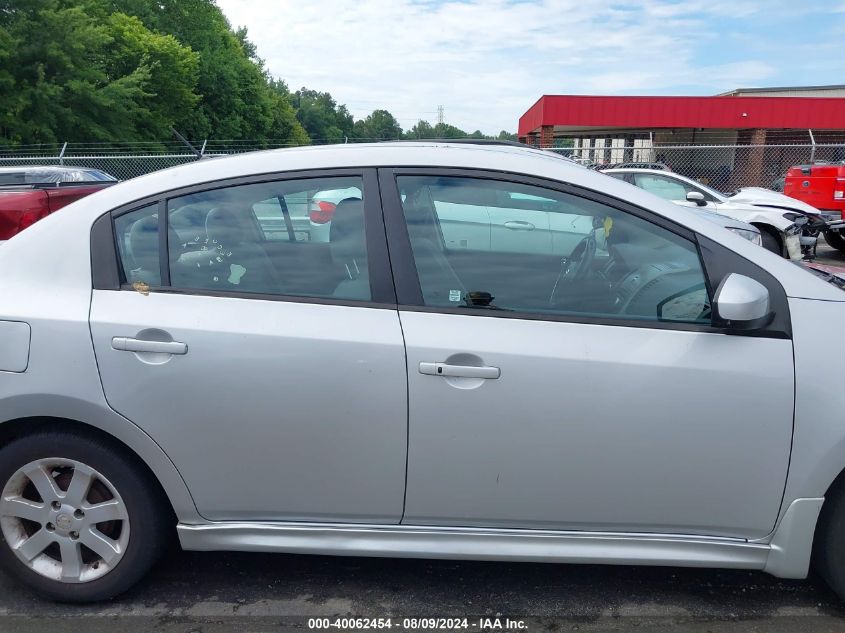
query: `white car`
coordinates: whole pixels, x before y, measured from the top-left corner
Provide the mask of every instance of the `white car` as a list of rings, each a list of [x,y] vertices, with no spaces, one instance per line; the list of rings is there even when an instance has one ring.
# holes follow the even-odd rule
[[[803,216],[822,218],[818,210],[802,202],[776,192],[754,187],[744,188],[731,195],[726,195],[696,181],[678,174],[660,170],[642,169],[612,169],[601,172],[607,175],[633,184],[660,197],[680,205],[709,209],[718,213],[753,225],[761,231],[762,245],[767,249],[795,260],[802,259],[802,245],[809,246],[808,240],[814,241],[815,237],[801,235],[802,231],[800,224],[796,224],[796,220]]]

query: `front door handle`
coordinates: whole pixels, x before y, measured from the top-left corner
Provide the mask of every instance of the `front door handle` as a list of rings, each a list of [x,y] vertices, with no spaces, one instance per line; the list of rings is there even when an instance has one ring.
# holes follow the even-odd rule
[[[512,230],[522,230],[531,231],[535,229],[535,225],[531,222],[515,220],[510,221],[506,221],[504,224],[505,227]]]
[[[159,341],[138,339],[129,337],[113,337],[112,342],[112,348],[119,351],[125,351],[145,353],[162,353],[178,355],[183,355],[187,353],[187,344],[181,342],[171,341]]]
[[[424,362],[419,362],[419,371],[421,374],[447,377],[461,377],[491,379],[498,379],[501,374],[499,367],[485,366],[472,366],[452,365],[444,363]]]

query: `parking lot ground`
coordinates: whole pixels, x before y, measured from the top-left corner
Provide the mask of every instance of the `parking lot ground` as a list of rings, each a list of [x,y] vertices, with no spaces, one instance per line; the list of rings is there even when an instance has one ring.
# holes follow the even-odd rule
[[[279,630],[309,631],[306,617],[393,617],[401,632],[401,617],[468,617],[471,631],[484,630],[474,623],[482,617],[523,620],[529,631],[647,631],[746,632],[845,631],[845,612],[835,597],[819,580],[779,580],[761,572],[722,570],[363,558],[174,551],[137,587],[117,601],[95,605],[61,605],[41,601],[6,576],[0,574],[0,631],[24,633],[40,631],[115,632],[153,631],[205,633],[236,630],[240,633]]]
[[[819,263],[845,267],[845,254],[831,247],[825,242],[824,237],[820,237],[817,248],[817,257],[815,261]]]

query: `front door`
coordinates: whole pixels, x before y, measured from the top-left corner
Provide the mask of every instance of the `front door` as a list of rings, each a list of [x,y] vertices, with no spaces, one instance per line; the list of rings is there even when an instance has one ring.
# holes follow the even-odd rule
[[[421,172],[381,173],[396,279],[412,280],[399,288],[400,316],[406,342],[409,385],[409,455],[404,524],[699,534],[746,538],[764,537],[774,526],[786,478],[792,427],[793,374],[791,341],[786,338],[731,336],[711,326],[710,303],[712,292],[691,233],[618,201],[601,202],[532,181],[509,182],[476,173]],[[550,255],[514,248],[451,249],[439,238],[437,191],[468,202],[470,192],[487,188],[506,210],[498,215],[515,222],[531,200],[551,218],[545,225],[556,249]],[[396,227],[407,217],[405,235]]]
[[[92,303],[91,329],[105,393],[110,406],[147,432],[173,460],[186,482],[200,513],[208,519],[396,523],[401,517],[405,479],[407,405],[403,341],[398,316],[383,282],[389,283],[377,188],[364,190],[361,174],[268,181],[189,192],[114,217],[125,282],[121,290],[95,290]],[[351,192],[336,208],[329,227],[320,226],[329,239],[314,240],[289,216],[317,193],[340,190]],[[160,267],[159,230],[165,206],[168,220],[167,266]]]

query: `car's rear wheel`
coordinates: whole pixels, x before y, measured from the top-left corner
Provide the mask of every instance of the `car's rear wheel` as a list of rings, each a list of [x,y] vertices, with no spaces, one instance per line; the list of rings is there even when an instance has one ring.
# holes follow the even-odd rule
[[[126,590],[144,575],[162,552],[167,534],[167,517],[151,483],[131,456],[102,440],[63,432],[46,432],[20,438],[0,449],[0,566],[43,595],[55,600],[78,602],[108,599]]]
[[[832,231],[826,231],[824,234],[826,242],[832,247],[840,251],[841,252],[845,253],[845,237],[843,237],[841,233]]]

